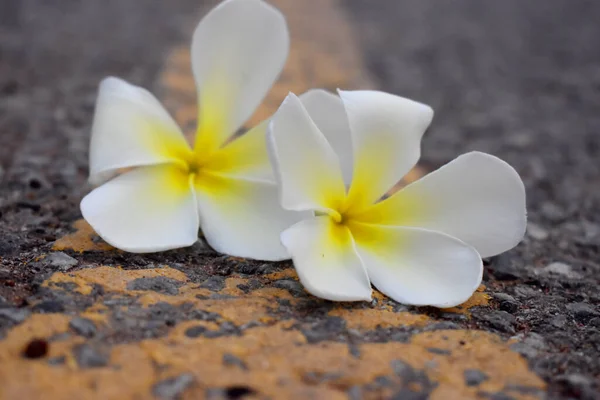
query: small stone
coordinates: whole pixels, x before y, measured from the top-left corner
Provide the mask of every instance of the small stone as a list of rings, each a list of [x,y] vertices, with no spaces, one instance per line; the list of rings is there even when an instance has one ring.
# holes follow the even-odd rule
[[[555,327],[558,328],[563,328],[567,321],[567,319],[565,315],[558,315],[552,319],[550,323]]]
[[[537,333],[531,332],[527,334],[522,333],[510,338],[518,341],[509,347],[513,350],[529,358],[533,358],[537,356],[539,352],[547,350],[547,346],[543,337]]]
[[[579,399],[597,399],[598,392],[594,389],[594,378],[589,377],[579,374],[575,373],[573,374],[564,375],[556,377],[557,381],[562,383],[569,388],[571,392],[579,393]]]
[[[268,274],[276,272],[276,269],[274,265],[266,263],[264,263],[257,267],[256,272],[256,274]]]
[[[183,374],[176,377],[166,379],[158,383],[153,386],[153,394],[158,398],[162,400],[174,400],[178,398],[185,390],[193,384],[194,380],[193,375],[189,374]]]
[[[127,284],[127,289],[130,290],[153,291],[169,295],[177,295],[179,292],[179,288],[183,283],[183,282],[173,279],[160,276],[158,277],[154,277],[138,278],[132,281]]]
[[[520,305],[520,304],[514,297],[509,295],[505,293],[494,293],[493,296],[499,303],[499,308],[504,311],[511,313],[513,313],[517,311]]]
[[[583,234],[581,237],[575,238],[576,243],[584,245],[597,245],[600,241],[600,224],[595,224],[590,221],[584,220],[581,223]]]
[[[302,330],[302,332],[309,343],[316,343],[325,340],[330,340],[345,331],[346,327],[346,323],[345,320],[339,317],[329,317],[313,324],[313,325]]]
[[[63,303],[59,301],[55,300],[50,300],[39,303],[33,307],[33,312],[48,313],[59,313],[64,312],[65,308]]]
[[[238,367],[243,370],[247,370],[248,369],[245,363],[239,358],[231,354],[227,353],[226,352],[223,356],[223,362],[225,365]]]
[[[600,327],[600,317],[594,317],[596,318],[592,318],[589,322],[588,325],[592,327]],[[599,340],[595,343],[598,343],[599,345],[598,347],[600,348],[600,340]]]
[[[238,334],[239,332],[239,328],[235,325],[228,321],[226,321],[220,324],[220,331],[224,333],[225,335]]]
[[[30,311],[26,309],[8,308],[0,309],[0,318],[4,318],[9,320],[15,323],[21,323],[30,315]]]
[[[486,311],[478,315],[480,319],[487,322],[491,327],[499,331],[509,333],[515,333],[514,325],[515,321],[515,317],[509,313],[505,311]]]
[[[558,275],[562,275],[572,279],[580,279],[583,277],[579,273],[572,271],[572,267],[566,263],[558,262],[554,262],[541,269],[541,273],[545,275],[551,275],[553,274]]]
[[[196,338],[202,335],[207,331],[206,327],[202,326],[196,326],[188,328],[185,332],[185,336],[192,338]]]
[[[553,222],[559,222],[565,219],[565,212],[557,205],[551,202],[544,202],[541,206],[541,212],[544,217]]]
[[[402,360],[397,359],[392,361],[390,365],[395,374],[403,379],[403,381],[408,382],[417,380],[417,373],[411,365],[407,363]]]
[[[439,316],[445,320],[447,320],[457,322],[464,322],[468,320],[469,318],[465,315],[459,313],[447,312],[440,312]]]
[[[74,349],[75,357],[78,364],[81,368],[92,368],[103,367],[108,365],[108,357],[89,345],[87,344],[83,344],[78,346]]]
[[[287,290],[295,297],[305,296],[306,294],[303,287],[301,283],[292,279],[282,279],[274,282],[273,285],[274,287]]]
[[[475,369],[469,369],[464,371],[464,375],[465,383],[469,386],[476,386],[480,384],[489,378],[486,374],[479,370]]]
[[[539,296],[540,292],[540,291],[525,285],[519,285],[514,287],[514,291],[515,295],[519,297],[524,299],[528,299],[533,298]]]
[[[389,340],[395,342],[407,343],[410,341],[411,335],[410,333],[406,332],[396,332],[391,335]]]
[[[359,400],[363,399],[362,391],[360,386],[352,386],[347,392],[348,400]]]
[[[441,355],[450,355],[451,353],[451,351],[445,349],[435,348],[427,348],[426,350],[431,353]]]
[[[576,320],[582,323],[586,323],[594,317],[598,315],[598,311],[588,304],[580,302],[581,303],[571,303],[566,306],[567,310],[572,313]]]
[[[69,324],[70,328],[74,330],[78,334],[85,337],[90,338],[94,336],[96,332],[96,326],[91,320],[83,318],[77,317],[71,320]]]
[[[78,261],[74,258],[62,252],[54,252],[48,256],[43,260],[44,264],[58,269],[62,271],[67,271],[71,269],[77,265]]]
[[[541,227],[541,226],[531,222],[528,222],[527,227],[527,234],[531,237],[536,240],[544,240],[548,238],[549,234],[547,230]]]
[[[236,297],[228,294],[215,293],[211,293],[209,297],[208,298],[217,300],[221,300],[232,299]],[[199,296],[198,298],[200,298]]]
[[[219,314],[207,311],[206,310],[196,309],[191,312],[191,318],[193,319],[207,321],[216,321],[220,318]]]
[[[424,331],[448,330],[452,330],[461,329],[460,325],[450,321],[443,321],[435,323],[434,323],[427,325],[424,329]]]
[[[199,254],[203,255],[208,254],[216,254],[215,250],[211,248],[208,244],[208,243],[201,239],[200,239],[191,246],[186,248],[186,251],[193,254]]]
[[[20,249],[20,245],[21,241],[19,237],[20,236],[8,234],[3,232],[2,240],[0,240],[0,257],[10,256],[18,253]]]
[[[58,357],[53,357],[48,359],[48,364],[54,366],[61,365],[65,364],[66,360],[66,357],[64,356],[56,356]]]
[[[212,276],[203,282],[200,286],[200,288],[204,288],[216,292],[220,291],[224,288],[225,284],[225,278],[221,276]]]

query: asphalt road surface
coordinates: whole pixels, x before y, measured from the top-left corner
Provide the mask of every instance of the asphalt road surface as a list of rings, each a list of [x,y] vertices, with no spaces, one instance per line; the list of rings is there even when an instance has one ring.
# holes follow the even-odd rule
[[[102,242],[81,219],[78,202],[91,188],[86,184],[89,131],[98,82],[106,75],[116,75],[155,91],[182,122],[194,104],[187,49],[192,28],[207,8],[206,2],[179,0],[169,2],[0,0],[0,399],[238,399],[242,398],[403,399],[597,399],[600,384],[600,2],[566,0],[442,1],[350,0],[272,1],[289,16],[293,47],[288,68],[261,112],[270,113],[290,87],[299,92],[313,86],[382,89],[430,104],[437,113],[424,139],[421,172],[437,168],[462,153],[473,150],[487,151],[513,164],[526,184],[529,221],[527,236],[516,249],[486,261],[483,286],[466,305],[450,310],[406,307],[377,294],[369,304],[336,304],[310,297],[301,287],[290,263],[262,263],[222,256],[201,243],[187,249],[147,255],[121,253]]]

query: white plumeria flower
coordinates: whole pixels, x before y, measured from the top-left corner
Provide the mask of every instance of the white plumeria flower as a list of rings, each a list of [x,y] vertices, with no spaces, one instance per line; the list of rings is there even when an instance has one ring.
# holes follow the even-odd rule
[[[82,215],[103,239],[115,247],[132,252],[153,252],[192,245],[197,240],[200,223],[207,241],[217,251],[236,256],[268,260],[281,260],[289,257],[279,238],[281,231],[299,219],[298,214],[283,210],[279,204],[276,187],[265,144],[266,120],[233,142],[229,140],[256,109],[282,70],[289,51],[289,36],[285,19],[279,11],[259,0],[228,0],[217,6],[200,22],[193,36],[192,49],[192,67],[197,85],[199,104],[199,121],[194,147],[189,146],[178,126],[154,96],[147,91],[116,78],[107,78],[100,85],[92,131],[90,151],[90,182],[103,185],[94,190],[81,201]],[[134,168],[107,182],[118,170]],[[321,98],[321,93],[314,92],[306,98]]]
[[[271,121],[267,135],[270,155],[280,186],[281,203],[286,210],[312,211],[313,215],[297,223],[282,233],[281,240],[290,253],[301,281],[309,292],[325,299],[341,301],[371,300],[371,281],[381,292],[404,304],[449,307],[464,303],[479,286],[482,278],[482,257],[493,256],[514,247],[523,237],[526,225],[525,190],[518,173],[505,162],[491,155],[475,152],[465,154],[386,199],[379,201],[419,160],[421,136],[432,121],[433,110],[428,106],[400,97],[376,91],[342,91],[316,114],[310,114],[294,94],[289,95]],[[326,129],[311,119],[311,115],[329,119]]]

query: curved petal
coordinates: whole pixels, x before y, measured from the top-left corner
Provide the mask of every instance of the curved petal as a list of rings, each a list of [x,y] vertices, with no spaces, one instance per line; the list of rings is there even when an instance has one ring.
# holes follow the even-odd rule
[[[340,97],[324,90],[320,89],[312,89],[299,96],[301,101],[309,115],[315,124],[323,134],[339,158],[345,184],[350,185],[352,178],[353,158],[352,151],[352,145],[348,120],[344,106]]]
[[[482,260],[475,249],[457,239],[442,233],[415,228],[391,227],[353,223],[350,228],[355,239],[358,252],[363,261],[372,282],[381,292],[401,303],[420,306],[428,305],[444,308],[458,305],[468,300],[481,283],[483,269]]]
[[[526,202],[524,185],[517,172],[507,163],[491,155],[478,152],[472,152],[461,156],[425,177],[409,185],[389,198],[375,205],[361,214],[353,217],[362,221],[375,224],[413,226],[443,232],[459,239],[474,247],[482,257],[489,257],[507,251],[519,243],[526,231]]]
[[[420,147],[421,137],[433,119],[433,111],[429,106],[387,93],[375,91],[338,91],[345,107],[351,132],[354,158],[353,180],[349,193],[349,203],[353,209],[362,209],[376,202],[414,166],[420,157]]]
[[[273,183],[264,181],[238,179],[230,177],[204,173],[196,178],[195,185],[202,230],[208,242],[216,251],[233,256],[264,260],[276,261],[290,258],[287,252],[278,239],[282,231],[302,218],[305,214],[283,210],[279,203],[277,186]]]
[[[268,129],[267,138],[269,153],[280,188],[282,206],[287,209],[299,211],[304,210],[315,210],[327,212],[331,210],[338,210],[344,202],[345,196],[345,188],[338,158],[328,142],[309,116],[298,97],[291,93],[286,98],[279,109],[273,117]]]
[[[259,0],[225,0],[202,19],[195,31],[192,44],[192,66],[199,93],[199,127],[194,148],[210,152],[221,146],[227,138],[237,131],[256,109],[282,70],[289,51],[289,35],[284,17],[277,9]]]
[[[265,143],[267,127],[271,119],[270,118],[263,121],[245,133],[231,141],[211,155],[204,167],[221,175],[235,176],[235,177],[275,181],[275,179]],[[322,89],[312,89],[298,96],[308,113],[340,158],[345,184],[350,184],[352,169],[352,160],[350,136],[344,108],[340,98]]]
[[[269,120],[265,120],[250,130],[218,150],[212,154],[204,166],[207,170],[218,174],[245,179],[255,179],[275,181],[267,150],[266,141],[266,132]]]
[[[182,159],[187,159],[191,154],[191,150],[179,128],[167,112],[153,95],[144,89],[130,84],[118,78],[110,77],[104,79],[100,84],[93,123],[90,150],[90,183],[99,184],[111,177],[111,173],[121,168],[148,165],[153,165],[168,162],[178,162]]]
[[[336,224],[329,217],[322,216],[304,220],[287,229],[281,236],[281,241],[291,255],[300,280],[308,292],[318,297],[336,301],[370,301],[372,292],[370,282],[360,257],[357,253],[351,233],[344,225]]]
[[[83,198],[80,207],[84,218],[104,240],[113,246],[126,251],[139,253],[154,252],[189,246],[197,242],[199,223],[194,193],[190,186],[189,175],[177,167],[169,165],[159,165],[139,168],[121,175],[97,188]]]

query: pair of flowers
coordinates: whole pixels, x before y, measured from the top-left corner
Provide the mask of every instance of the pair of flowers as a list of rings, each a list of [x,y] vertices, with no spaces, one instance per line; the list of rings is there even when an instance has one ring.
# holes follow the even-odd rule
[[[199,226],[209,244],[217,251],[235,256],[267,260],[292,259],[302,283],[313,295],[332,300],[371,300],[371,282],[386,295],[407,304],[449,307],[465,302],[482,281],[482,259],[513,248],[522,238],[526,226],[524,186],[517,173],[506,163],[493,156],[477,152],[466,154],[382,201],[381,197],[415,165],[420,155],[420,141],[434,114],[430,106],[378,91],[339,91],[339,96],[315,89],[298,97],[290,93],[274,116],[237,138],[232,137],[256,109],[283,68],[290,44],[285,18],[276,9],[260,0],[225,0],[199,23],[192,40],[192,66],[197,85],[199,104],[198,126],[194,147],[190,147],[177,125],[152,94],[117,78],[106,78],[100,85],[90,147],[90,181],[98,186],[80,202],[83,216],[103,239],[115,247],[132,252],[153,252],[188,246],[197,241]]]

